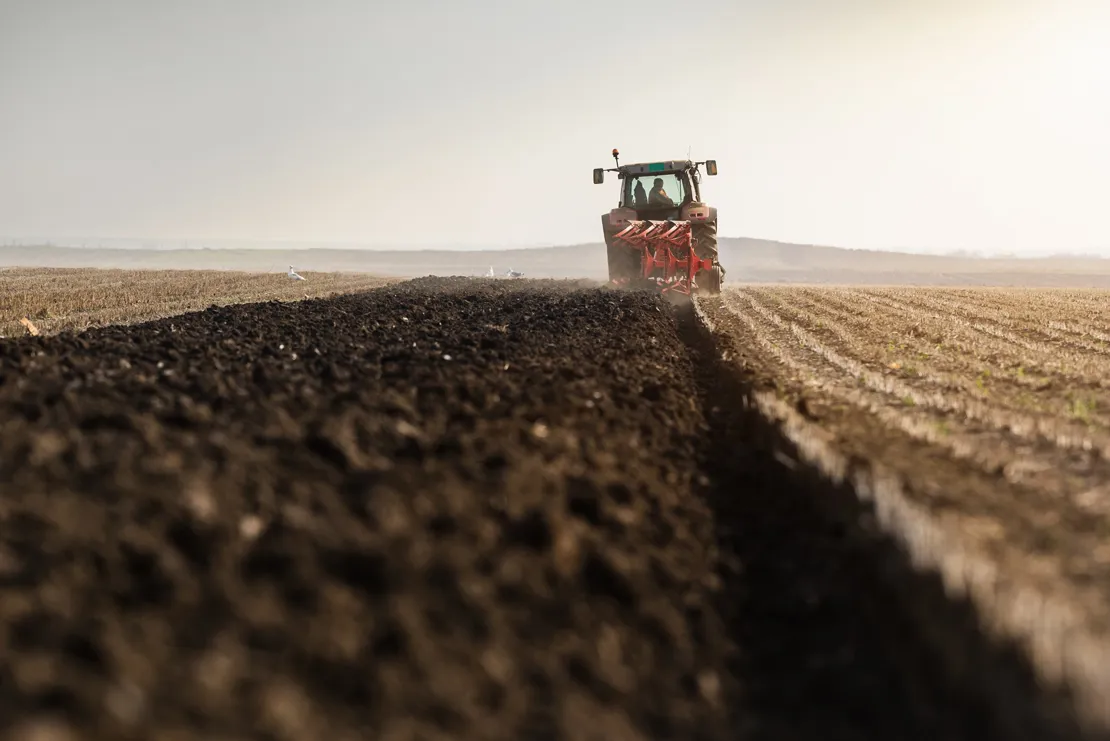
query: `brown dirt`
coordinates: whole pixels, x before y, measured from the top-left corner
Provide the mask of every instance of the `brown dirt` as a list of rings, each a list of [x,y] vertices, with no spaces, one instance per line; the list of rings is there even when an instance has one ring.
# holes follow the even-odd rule
[[[1013,738],[974,687],[949,677],[904,610],[899,591],[938,593],[936,579],[915,576],[846,491],[817,476],[779,434],[746,406],[747,387],[714,363],[713,347],[694,335],[690,318],[652,294],[616,292],[551,282],[425,279],[332,299],[222,307],[140,325],[0,342],[0,724],[18,737],[93,738],[452,739]]]

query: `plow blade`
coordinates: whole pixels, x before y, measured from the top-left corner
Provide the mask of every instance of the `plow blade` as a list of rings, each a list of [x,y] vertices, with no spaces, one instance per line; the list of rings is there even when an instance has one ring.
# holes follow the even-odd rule
[[[611,281],[617,285],[643,281],[655,283],[663,293],[672,292],[690,295],[696,290],[719,291],[719,269],[715,266],[712,258],[700,258],[696,253],[696,243],[690,221],[665,221],[638,220],[627,222],[623,229],[613,236],[614,247],[628,250],[639,257],[639,275],[611,275]],[[703,279],[699,286],[699,277]]]

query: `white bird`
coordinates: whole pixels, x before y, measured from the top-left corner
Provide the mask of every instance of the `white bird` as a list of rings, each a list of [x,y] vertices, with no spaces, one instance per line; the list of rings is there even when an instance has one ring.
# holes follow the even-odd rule
[[[495,272],[493,266],[491,265],[486,275],[486,277],[492,278],[495,277]]]
[[[512,268],[509,268],[506,273],[506,276],[512,278],[521,277],[523,276],[523,272],[514,271]]]
[[[303,276],[301,276],[294,271],[292,265],[290,265],[289,270],[287,274],[290,279],[303,281],[306,280]]]

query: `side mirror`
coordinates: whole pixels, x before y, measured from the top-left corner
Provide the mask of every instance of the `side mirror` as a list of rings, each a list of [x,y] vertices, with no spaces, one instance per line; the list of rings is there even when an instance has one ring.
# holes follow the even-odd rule
[[[593,184],[602,184],[604,181],[604,171],[601,167],[593,170]]]
[[[718,174],[717,165],[715,160],[709,160],[705,161],[707,174],[711,176],[715,176]]]

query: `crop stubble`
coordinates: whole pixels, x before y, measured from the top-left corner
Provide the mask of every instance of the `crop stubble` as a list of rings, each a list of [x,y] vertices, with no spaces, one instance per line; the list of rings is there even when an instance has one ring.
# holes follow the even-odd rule
[[[786,439],[766,425],[692,324],[652,294],[586,290],[559,283],[426,279],[327,300],[222,307],[140,325],[0,342],[0,724],[20,724],[51,713],[71,722],[71,737],[276,738],[861,738],[988,738],[1007,729],[960,686],[950,685],[876,571],[924,592],[849,503],[833,517],[822,508],[852,496],[815,476]],[[725,329],[730,312],[710,301],[702,306]]]
[[[362,274],[304,272],[305,281],[292,281],[282,273],[259,273],[207,270],[134,270],[112,269],[7,268],[0,271],[0,338],[22,336],[27,332],[20,322],[26,316],[42,334],[86,329],[99,326],[135,323],[203,309],[209,306],[272,300],[297,300],[307,297],[315,298],[368,289],[394,282],[394,279]]]
[[[808,434],[847,458],[877,462],[887,480],[890,527],[907,540],[919,559],[940,569],[953,592],[969,593],[993,631],[1024,642],[1044,680],[1069,683],[1086,718],[1105,725],[1110,719],[1110,652],[1110,486],[1110,436],[1107,429],[1107,324],[1098,302],[1106,293],[1060,290],[863,289],[752,286],[724,293],[721,298],[702,302],[702,309],[763,377],[777,380],[773,396],[798,406]]]

